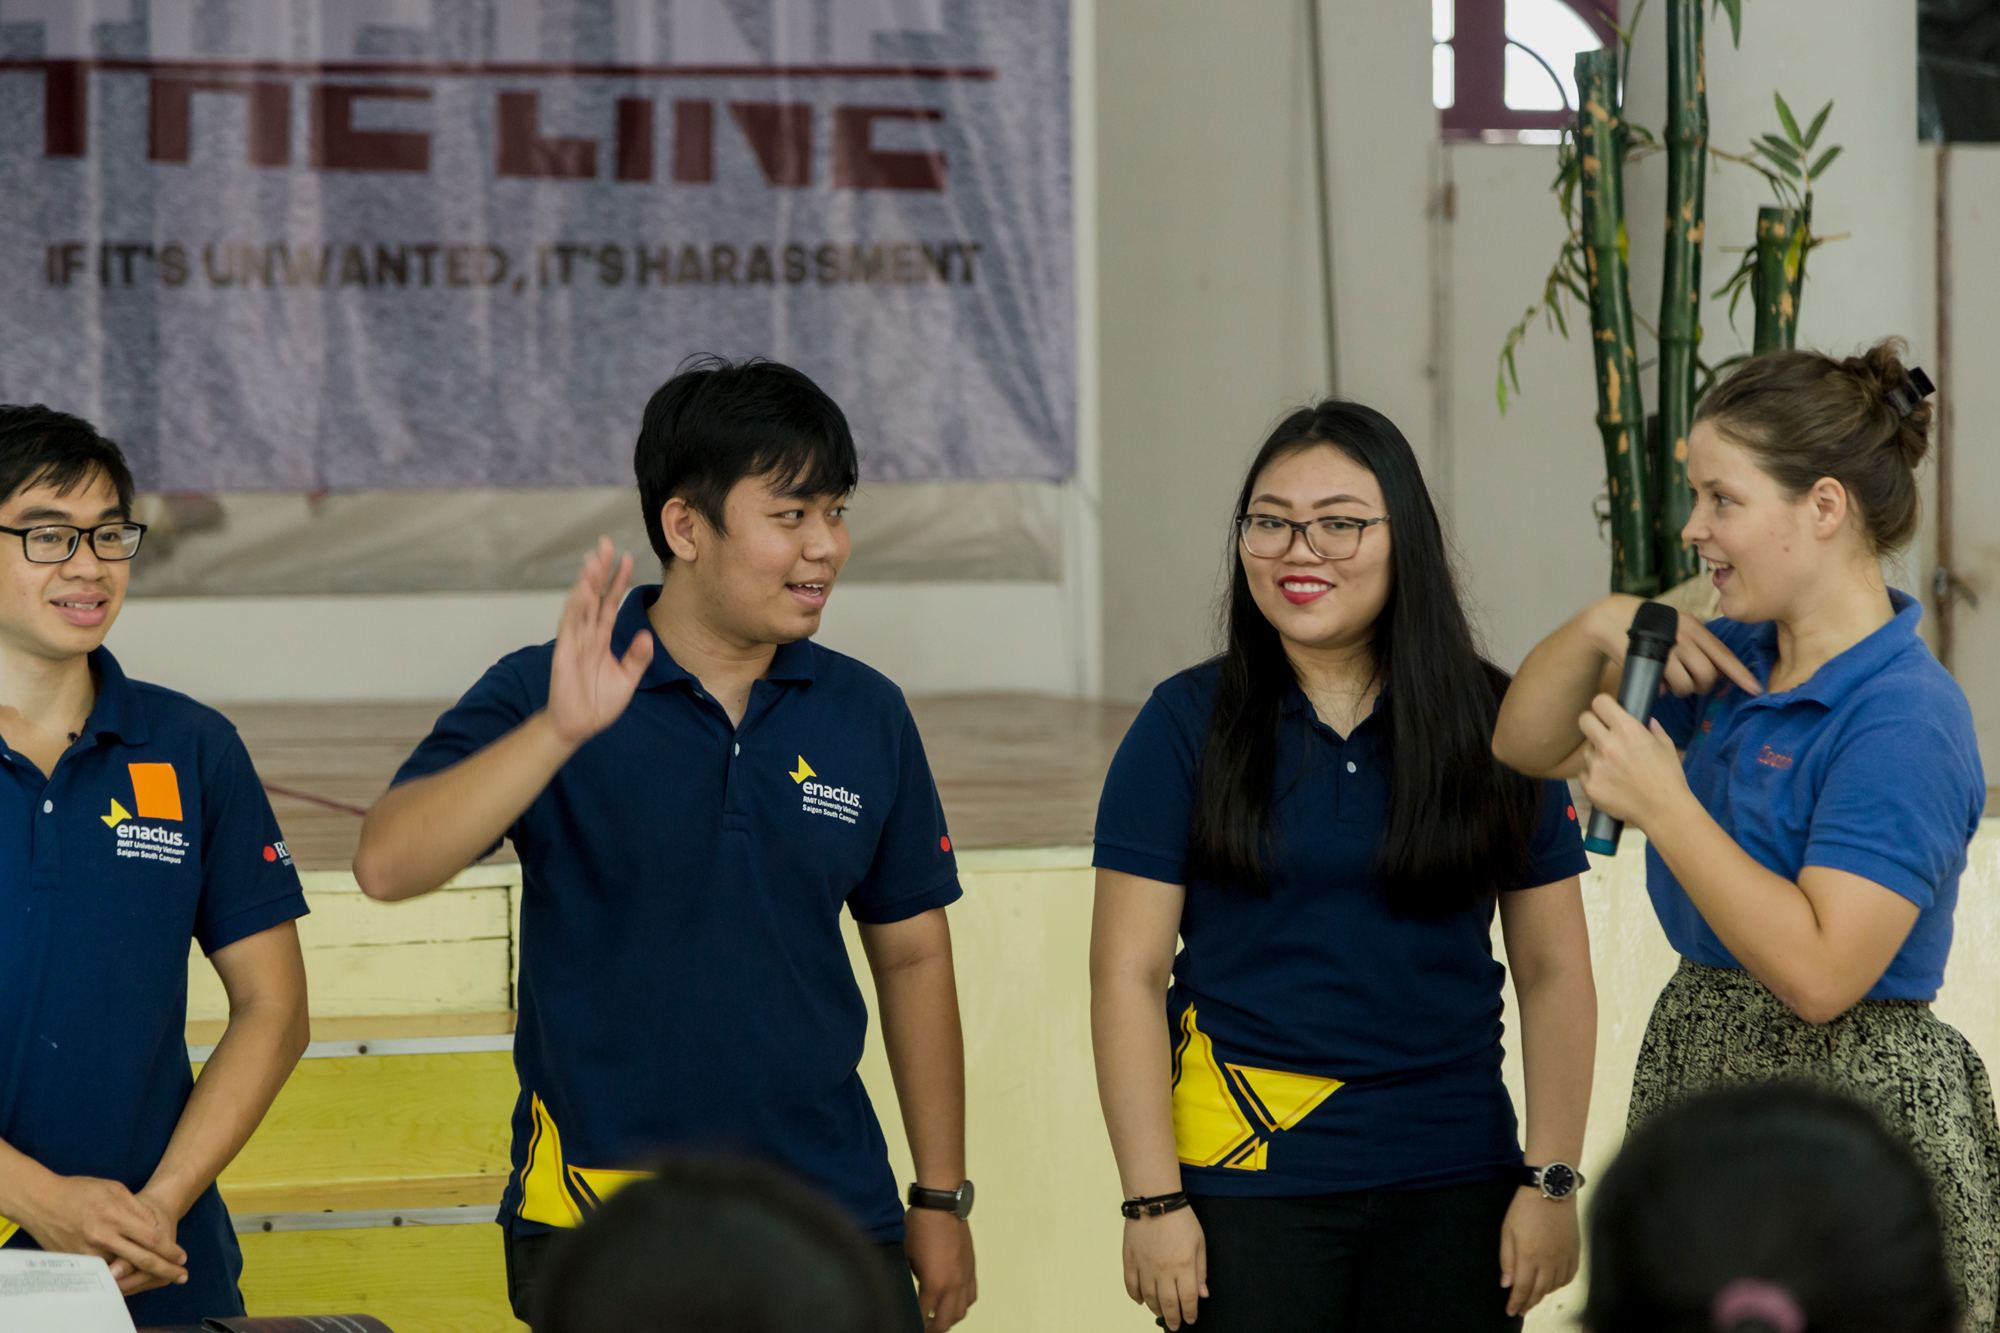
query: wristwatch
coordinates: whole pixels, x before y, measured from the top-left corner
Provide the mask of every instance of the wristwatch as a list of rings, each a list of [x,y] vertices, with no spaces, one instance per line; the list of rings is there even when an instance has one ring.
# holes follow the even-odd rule
[[[1570,1165],[1560,1162],[1553,1162],[1543,1167],[1523,1166],[1523,1184],[1540,1190],[1545,1199],[1560,1200],[1571,1197],[1585,1182],[1583,1175]]]
[[[954,1190],[929,1189],[914,1183],[908,1187],[907,1202],[910,1207],[936,1210],[949,1212],[961,1220],[968,1219],[974,1203],[974,1187],[969,1178]]]

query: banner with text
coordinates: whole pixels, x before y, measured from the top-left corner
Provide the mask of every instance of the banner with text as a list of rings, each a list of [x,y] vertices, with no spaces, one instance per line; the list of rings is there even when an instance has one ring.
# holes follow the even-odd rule
[[[0,0],[0,401],[41,401],[88,416],[127,447],[145,489],[208,491],[629,484],[632,444],[645,400],[688,354],[765,355],[799,365],[847,409],[868,480],[1063,479],[1074,471],[1075,411],[1068,0],[926,0]]]

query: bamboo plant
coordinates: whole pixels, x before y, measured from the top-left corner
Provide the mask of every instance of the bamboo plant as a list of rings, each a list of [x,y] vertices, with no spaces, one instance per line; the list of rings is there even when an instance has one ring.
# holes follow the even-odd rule
[[[1663,140],[1627,118],[1622,100],[1638,12],[1613,47],[1577,55],[1577,118],[1560,151],[1553,189],[1569,228],[1540,300],[1508,334],[1501,349],[1497,394],[1504,413],[1510,389],[1520,392],[1515,351],[1538,315],[1567,339],[1569,298],[1579,299],[1588,310],[1596,373],[1597,423],[1606,469],[1613,589],[1650,597],[1698,574],[1698,559],[1679,539],[1693,500],[1686,473],[1687,441],[1699,395],[1738,356],[1712,366],[1702,361],[1700,310],[1707,160],[1711,155],[1756,170],[1769,181],[1780,202],[1759,212],[1755,243],[1715,296],[1730,296],[1730,319],[1745,292],[1754,294],[1756,352],[1793,345],[1808,253],[1824,241],[1811,232],[1812,184],[1841,152],[1837,146],[1810,157],[1831,110],[1830,101],[1803,132],[1781,96],[1775,98],[1782,134],[1764,134],[1745,155],[1713,149],[1709,141],[1703,0],[1666,0],[1668,119]],[[1625,166],[1662,151],[1667,160],[1664,256],[1658,326],[1645,328],[1657,341],[1655,417],[1644,411],[1631,286],[1625,201]],[[1741,0],[1713,0],[1740,40]]]
[[[1576,63],[1579,111],[1576,132],[1576,150],[1581,186],[1581,232],[1597,383],[1597,421],[1604,452],[1610,500],[1610,525],[1614,567],[1648,583],[1655,582],[1650,471],[1644,453],[1645,428],[1630,291],[1623,185],[1624,134],[1620,117],[1616,51],[1580,53]]]

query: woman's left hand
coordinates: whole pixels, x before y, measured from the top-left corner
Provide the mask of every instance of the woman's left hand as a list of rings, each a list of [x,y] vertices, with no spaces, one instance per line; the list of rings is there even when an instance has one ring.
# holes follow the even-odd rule
[[[1649,831],[1654,816],[1669,799],[1688,792],[1685,774],[1675,745],[1656,720],[1643,726],[1609,694],[1599,694],[1578,722],[1589,748],[1579,782],[1592,807],[1643,831]]]
[[[1579,1226],[1574,1198],[1558,1201],[1545,1198],[1538,1189],[1524,1187],[1517,1192],[1503,1222],[1500,1249],[1501,1285],[1509,1291],[1507,1310],[1509,1317],[1524,1315],[1549,1294],[1568,1284],[1578,1271],[1580,1248]]]

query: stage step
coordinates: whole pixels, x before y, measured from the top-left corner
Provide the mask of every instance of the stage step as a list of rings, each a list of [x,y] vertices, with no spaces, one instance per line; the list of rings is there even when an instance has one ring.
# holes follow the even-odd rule
[[[313,1041],[259,1130],[220,1181],[245,1253],[244,1288],[251,1312],[362,1310],[396,1327],[447,1333],[518,1329],[507,1308],[500,1234],[492,1222],[509,1170],[509,1125],[517,1088],[511,1057],[513,1014],[489,1013],[315,1019]],[[190,1052],[199,1064],[220,1037],[223,1024],[209,1020],[189,1025]]]
[[[418,1333],[526,1333],[509,1309],[500,1232],[491,1222],[491,1210],[482,1208],[464,1225],[405,1218],[403,1225],[390,1224],[378,1214],[328,1214],[309,1227],[258,1229],[238,1234],[245,1260],[243,1287],[249,1312],[363,1312],[379,1318],[393,1328]]]

